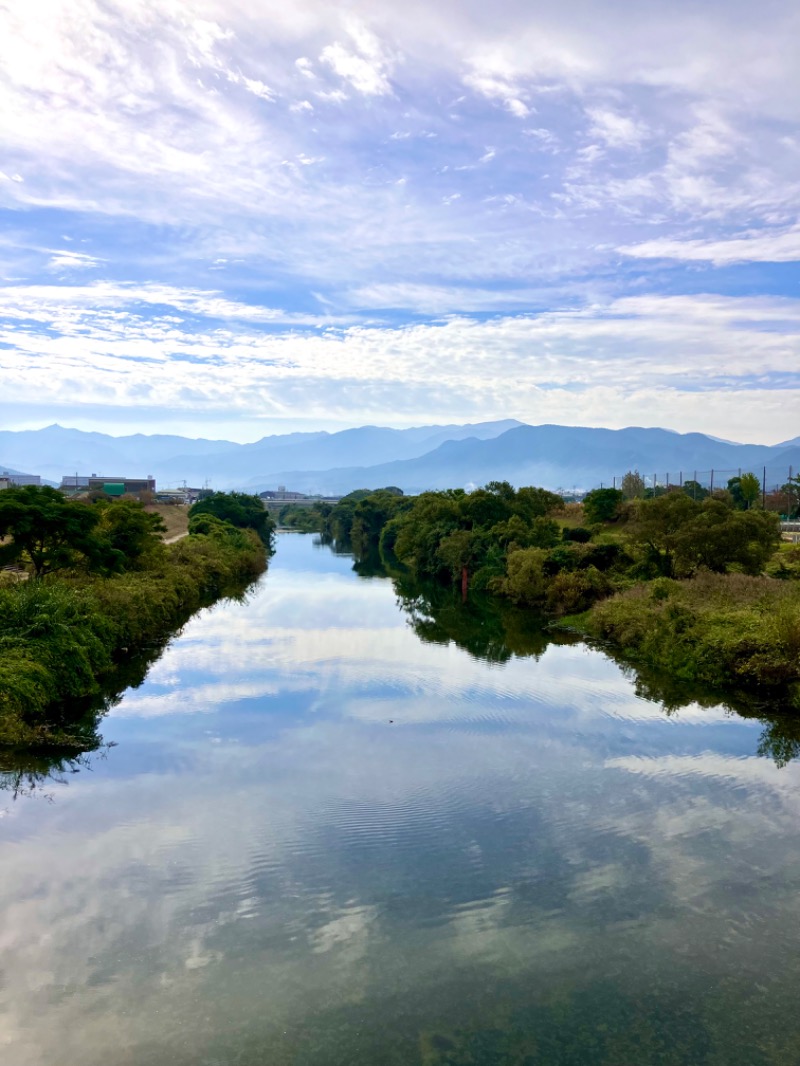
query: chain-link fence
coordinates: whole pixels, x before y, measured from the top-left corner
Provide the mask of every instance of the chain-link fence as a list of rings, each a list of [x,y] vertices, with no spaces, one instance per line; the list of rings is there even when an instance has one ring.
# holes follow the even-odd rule
[[[681,491],[699,501],[715,493],[723,491],[736,493],[742,491],[741,478],[746,478],[744,484],[751,495],[752,502],[787,517],[796,515],[800,501],[800,485],[797,479],[798,471],[791,466],[769,465],[757,468],[694,469],[651,473],[635,470],[612,476],[592,487],[621,489],[630,498],[660,495],[668,491]],[[758,484],[758,494],[754,494],[756,480]]]

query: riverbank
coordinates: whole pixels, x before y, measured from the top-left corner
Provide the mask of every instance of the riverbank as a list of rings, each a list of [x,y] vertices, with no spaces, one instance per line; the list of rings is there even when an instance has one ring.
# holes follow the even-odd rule
[[[545,623],[603,643],[629,664],[669,672],[675,679],[720,688],[750,687],[800,710],[800,554],[795,546],[782,542],[777,516],[755,509],[738,509],[730,492],[697,501],[680,490],[626,502],[620,490],[595,490],[583,503],[564,506],[562,499],[544,490],[491,483],[481,490],[430,492],[408,499],[387,490],[352,493],[324,518],[324,532],[348,540],[359,559],[377,553],[388,566],[460,591],[462,600],[477,593],[501,597]]]
[[[87,734],[82,722],[88,704],[126,663],[149,645],[162,643],[199,608],[213,602],[227,591],[259,576],[266,567],[268,548],[254,532],[215,522],[207,533],[193,533],[164,548],[146,568],[108,577],[77,574],[0,588],[0,745],[22,747],[66,746],[81,750],[87,746]]]
[[[579,616],[565,619],[560,623],[571,630],[612,645],[633,665],[640,664],[666,671],[677,680],[717,686],[722,683],[786,691],[793,706],[800,710],[800,586],[797,582],[735,574],[702,573],[690,579],[679,581],[662,578],[638,585],[599,602]]]

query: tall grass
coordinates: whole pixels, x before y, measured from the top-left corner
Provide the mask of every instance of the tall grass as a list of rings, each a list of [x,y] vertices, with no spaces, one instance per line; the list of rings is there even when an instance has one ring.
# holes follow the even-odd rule
[[[759,577],[703,573],[690,580],[678,581],[662,579],[632,588],[594,606],[581,620],[581,627],[593,636],[611,641],[635,660],[670,671],[677,679],[717,685],[728,682],[782,687],[800,682],[800,584]]]

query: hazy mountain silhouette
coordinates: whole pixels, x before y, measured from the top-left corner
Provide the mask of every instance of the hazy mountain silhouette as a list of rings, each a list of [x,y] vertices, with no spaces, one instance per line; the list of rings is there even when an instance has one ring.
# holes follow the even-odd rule
[[[699,433],[681,434],[662,429],[633,427],[617,430],[552,425],[528,426],[511,419],[470,425],[426,426],[403,430],[366,426],[334,433],[318,432],[272,435],[250,444],[166,435],[136,435],[116,437],[53,426],[38,431],[0,432],[0,452],[13,469],[37,474],[58,482],[65,473],[137,476],[153,474],[162,488],[183,483],[258,491],[283,484],[292,489],[337,494],[357,488],[396,484],[409,493],[434,488],[475,485],[498,479],[565,489],[594,487],[636,468],[646,477],[692,478],[695,473],[715,469],[717,485],[740,470],[760,473],[767,466],[769,483],[785,481],[790,465],[796,473],[800,467],[800,438],[774,446],[730,443]]]
[[[355,487],[376,487],[392,483],[411,493],[430,488],[463,487],[505,478],[515,484],[535,484],[554,489],[588,488],[607,483],[636,468],[648,479],[656,474],[661,482],[669,473],[671,482],[705,475],[714,467],[718,486],[741,471],[754,470],[760,475],[766,465],[770,484],[784,481],[791,465],[795,472],[800,468],[800,447],[729,444],[698,433],[680,434],[661,429],[632,428],[613,430],[547,425],[517,427],[489,440],[450,440],[417,459],[317,471],[285,470],[277,473],[269,484],[259,478],[252,479],[250,489],[274,488],[275,479],[297,490],[333,494],[349,491]]]
[[[217,488],[239,487],[253,479],[272,480],[279,470],[303,470],[364,465],[422,456],[445,441],[467,437],[492,437],[520,424],[514,419],[470,425],[426,426],[400,430],[370,426],[333,433],[318,432],[275,435],[247,444],[165,435],[134,435],[117,437],[54,426],[35,431],[0,431],[0,453],[17,469],[28,471],[59,482],[65,474],[155,476],[161,488],[186,481],[199,486],[207,481]]]

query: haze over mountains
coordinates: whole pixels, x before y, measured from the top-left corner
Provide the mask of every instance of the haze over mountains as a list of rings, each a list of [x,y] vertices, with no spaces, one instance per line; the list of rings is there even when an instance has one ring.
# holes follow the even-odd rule
[[[550,425],[530,426],[512,419],[468,425],[425,426],[402,430],[367,426],[335,433],[317,432],[269,436],[250,444],[162,435],[111,436],[52,426],[36,431],[0,431],[0,470],[33,473],[58,483],[65,474],[95,474],[115,477],[153,475],[162,489],[182,484],[259,491],[283,485],[297,491],[342,494],[357,488],[394,484],[411,493],[433,488],[472,486],[496,479],[551,488],[588,489],[635,468],[649,477],[683,474],[684,480],[713,468],[719,472],[718,484],[739,469],[761,472],[766,466],[769,483],[784,481],[790,468],[800,470],[800,437],[774,446],[731,443],[698,433],[680,434],[662,429],[629,428],[617,430]]]

